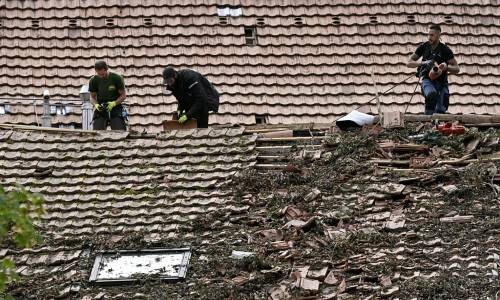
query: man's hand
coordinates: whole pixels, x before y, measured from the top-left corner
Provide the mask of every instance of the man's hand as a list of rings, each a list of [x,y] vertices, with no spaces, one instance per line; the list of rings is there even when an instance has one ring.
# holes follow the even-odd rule
[[[440,69],[444,72],[446,72],[448,70],[448,66],[446,62],[441,63],[438,67]]]
[[[110,111],[117,105],[116,101],[110,101],[112,102],[108,102],[107,106],[107,110]]]
[[[185,123],[188,119],[188,118],[185,114],[181,116],[180,116],[178,120],[178,123],[181,124]]]
[[[431,59],[427,60],[421,62],[421,66],[425,66],[433,63],[434,61]]]
[[[96,103],[94,105],[94,110],[99,111],[101,111],[102,108],[101,105],[102,104]]]

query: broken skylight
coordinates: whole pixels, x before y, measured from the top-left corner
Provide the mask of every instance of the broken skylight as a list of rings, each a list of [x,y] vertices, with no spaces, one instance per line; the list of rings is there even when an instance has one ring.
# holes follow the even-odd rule
[[[185,278],[191,252],[189,248],[178,248],[175,249],[131,250],[126,250],[115,252],[106,252],[97,255],[89,280],[92,282],[108,284],[130,282],[149,277],[153,279],[171,280],[175,281]]]

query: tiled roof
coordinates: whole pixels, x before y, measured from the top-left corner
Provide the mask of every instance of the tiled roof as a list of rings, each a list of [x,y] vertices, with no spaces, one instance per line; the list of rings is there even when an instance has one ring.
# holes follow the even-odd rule
[[[315,1],[175,1],[160,4],[156,1],[2,1],[0,15],[0,98],[39,97],[47,87],[55,99],[77,99],[81,84],[86,84],[93,71],[94,59],[105,58],[116,71],[124,75],[128,87],[131,128],[140,131],[156,132],[161,130],[161,124],[176,107],[174,98],[166,94],[160,83],[161,70],[167,65],[193,68],[208,76],[222,93],[220,112],[209,119],[212,124],[255,124],[255,115],[267,115],[269,123],[326,123],[370,100],[376,92],[371,75],[373,71],[379,92],[385,91],[412,73],[405,63],[418,44],[426,39],[427,26],[432,22],[444,24],[443,40],[452,48],[461,67],[461,75],[451,77],[451,113],[500,114],[500,80],[498,51],[500,40],[499,4],[495,1],[441,1],[438,5],[431,1],[344,1],[340,3],[325,0]],[[380,98],[384,109],[404,111],[418,79],[412,78]],[[0,122],[31,124],[35,122],[34,108],[30,101],[1,100],[12,104],[10,113],[0,116]],[[220,24],[216,9],[219,4],[241,5],[242,17],[227,17],[226,24]],[[77,104],[68,115],[55,117],[55,125],[81,123],[80,109]],[[257,45],[245,45],[244,26],[257,28]],[[407,109],[411,113],[422,113],[422,97],[417,95]],[[376,112],[375,101],[365,106],[363,112]]]
[[[67,288],[70,282],[89,280],[87,270],[82,273],[78,261],[88,256],[88,245],[83,248],[69,244],[102,234],[119,239],[141,232],[141,238],[152,240],[174,236],[192,220],[214,211],[232,214],[240,213],[249,208],[245,205],[237,205],[234,201],[234,194],[225,185],[235,173],[253,166],[256,162],[255,137],[242,135],[243,129],[230,128],[171,132],[152,136],[143,135],[137,136],[106,132],[85,135],[71,134],[43,133],[27,131],[0,131],[0,184],[11,190],[18,184],[24,185],[29,191],[41,193],[44,197],[46,212],[38,224],[47,240],[35,250],[18,250],[2,248],[0,257],[12,257],[20,274],[30,279],[41,277],[44,282],[40,291],[43,295],[57,294]],[[63,286],[47,284],[57,278],[66,278]],[[181,242],[189,241],[189,236],[183,236]]]

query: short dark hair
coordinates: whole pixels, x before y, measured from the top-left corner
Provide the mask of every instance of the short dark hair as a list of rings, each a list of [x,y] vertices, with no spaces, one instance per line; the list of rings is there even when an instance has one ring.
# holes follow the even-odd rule
[[[100,70],[104,69],[107,70],[108,68],[108,66],[106,62],[101,60],[100,61],[96,61],[94,66],[96,70]]]
[[[437,32],[441,33],[441,29],[440,25],[436,24],[431,24],[433,25],[430,25],[429,29],[432,30],[439,31]]]
[[[176,72],[174,68],[169,66],[164,69],[163,74],[162,74],[164,79],[172,78],[175,77]]]

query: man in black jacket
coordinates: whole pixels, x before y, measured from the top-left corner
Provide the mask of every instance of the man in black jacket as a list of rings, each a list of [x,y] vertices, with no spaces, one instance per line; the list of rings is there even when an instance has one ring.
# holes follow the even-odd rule
[[[219,94],[210,82],[202,74],[190,69],[185,69],[177,71],[171,67],[166,67],[163,72],[164,83],[176,98],[178,102],[177,114],[178,122],[181,124],[192,118],[197,119],[197,128],[208,128],[209,111],[218,112]]]

